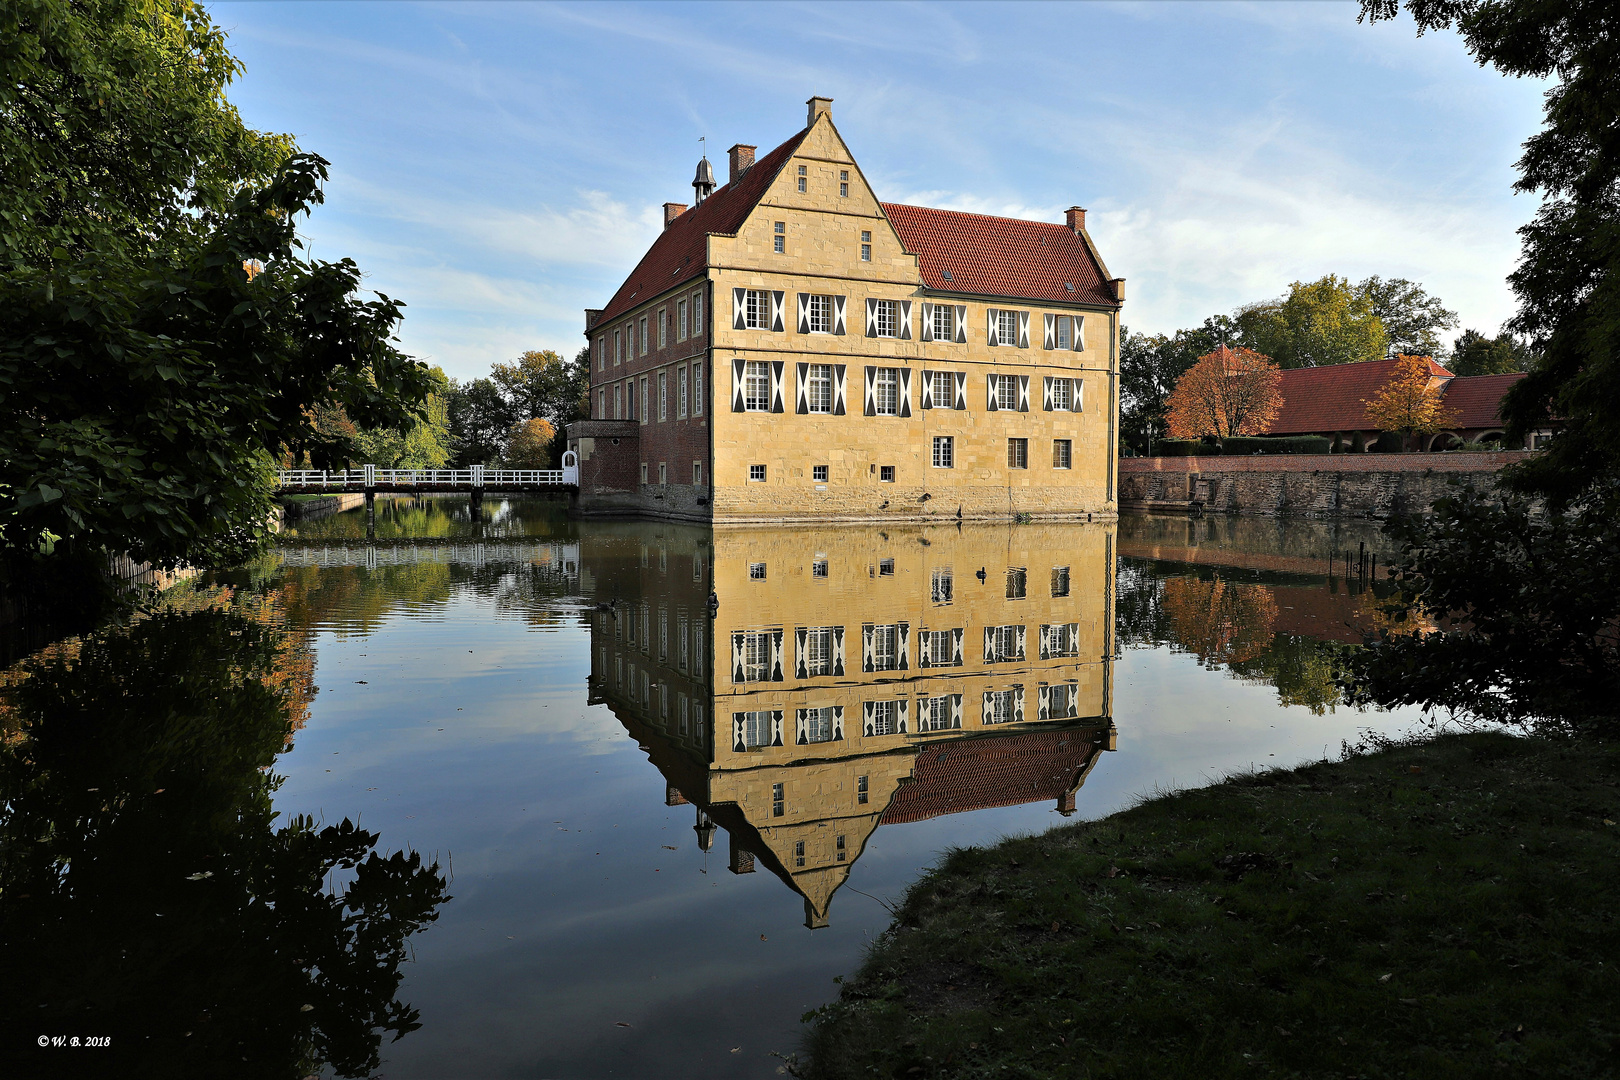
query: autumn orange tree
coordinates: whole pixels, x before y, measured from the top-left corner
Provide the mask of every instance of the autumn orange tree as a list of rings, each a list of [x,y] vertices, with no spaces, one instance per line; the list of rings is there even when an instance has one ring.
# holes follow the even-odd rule
[[[1443,407],[1441,395],[1442,384],[1433,377],[1430,358],[1426,356],[1399,354],[1396,368],[1390,379],[1366,405],[1366,414],[1370,422],[1381,431],[1401,432],[1405,449],[1412,436],[1434,434],[1452,425],[1457,416]]]
[[[1281,409],[1280,376],[1277,366],[1266,356],[1248,348],[1233,349],[1223,345],[1203,357],[1179,379],[1168,400],[1166,411],[1170,433],[1177,438],[1227,437],[1237,435],[1263,434]]]
[[[533,418],[515,425],[509,435],[505,450],[504,458],[508,467],[520,469],[540,469],[552,467],[550,447],[555,431],[553,425],[545,419]]]

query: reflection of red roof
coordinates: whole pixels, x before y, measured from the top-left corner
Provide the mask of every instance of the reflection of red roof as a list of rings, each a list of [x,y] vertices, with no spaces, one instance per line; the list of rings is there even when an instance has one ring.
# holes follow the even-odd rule
[[[915,760],[911,780],[900,785],[880,819],[880,824],[911,822],[958,812],[1058,798],[1076,786],[1089,762],[1100,752],[1095,729],[1036,730],[1004,735],[950,740],[924,745]]]
[[[1373,399],[1395,372],[1398,360],[1391,359],[1282,370],[1279,386],[1283,401],[1278,415],[1268,429],[1267,434],[1280,435],[1366,430],[1373,427],[1366,414],[1367,402]],[[1430,359],[1431,376],[1444,379],[1453,378],[1452,373]]]
[[[719,189],[694,208],[681,214],[663,231],[613,297],[597,321],[599,325],[669,289],[704,273],[707,267],[707,238],[709,234],[735,235],[779,171],[804,139],[806,128],[757,161],[736,180]]]
[[[1502,398],[1510,387],[1525,376],[1522,372],[1456,378],[1449,383],[1443,398],[1445,409],[1458,415],[1452,425],[1461,428],[1486,428],[1500,426],[1503,422],[1498,413]]]
[[[972,294],[1118,306],[1100,268],[1079,236],[1064,225],[896,204],[881,205],[909,253],[917,255],[924,283],[931,289]]]

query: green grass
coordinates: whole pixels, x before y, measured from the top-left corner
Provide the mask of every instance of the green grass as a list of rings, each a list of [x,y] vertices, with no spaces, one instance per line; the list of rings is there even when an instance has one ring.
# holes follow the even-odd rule
[[[910,889],[895,920],[835,1002],[811,1014],[800,1075],[817,1078],[918,1077],[1610,1077],[1620,1074],[1620,786],[1620,746],[1471,734],[1400,746],[1338,762],[1243,777],[1149,801],[1106,819],[952,854]]]

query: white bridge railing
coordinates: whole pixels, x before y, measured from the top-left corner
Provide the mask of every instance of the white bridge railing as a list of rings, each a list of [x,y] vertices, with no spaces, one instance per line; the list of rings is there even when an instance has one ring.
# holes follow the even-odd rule
[[[383,468],[371,465],[345,470],[280,470],[276,476],[280,487],[362,490],[379,487],[508,488],[578,485],[578,467],[572,451],[564,455],[563,468],[554,470],[530,470],[496,469],[479,466],[463,469],[417,469]]]

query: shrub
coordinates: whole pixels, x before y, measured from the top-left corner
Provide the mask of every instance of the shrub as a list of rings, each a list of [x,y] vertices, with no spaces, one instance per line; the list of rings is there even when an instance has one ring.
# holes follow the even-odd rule
[[[1358,429],[1354,434],[1350,448],[1352,453],[1362,453],[1366,451],[1366,442],[1362,432]]]
[[[1237,456],[1257,454],[1328,454],[1332,442],[1325,436],[1294,436],[1290,437],[1230,437],[1223,441],[1222,453],[1227,456]]]
[[[1167,439],[1158,441],[1154,447],[1156,456],[1176,457],[1195,456],[1201,453],[1213,453],[1214,451],[1203,447],[1200,440],[1190,439]]]

